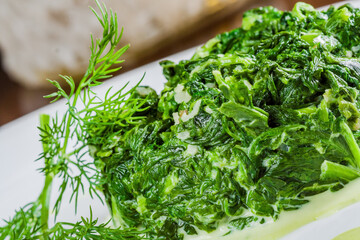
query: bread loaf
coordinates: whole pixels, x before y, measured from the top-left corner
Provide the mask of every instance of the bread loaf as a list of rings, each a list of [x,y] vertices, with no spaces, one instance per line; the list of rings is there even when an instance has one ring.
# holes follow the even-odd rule
[[[90,53],[90,32],[96,37],[102,32],[102,28],[88,6],[92,6],[96,9],[94,1],[82,0],[2,0],[0,11],[0,48],[2,53],[4,69],[13,79],[28,87],[34,88],[48,86],[46,79],[58,79],[58,73],[74,76],[78,76],[83,73],[87,65]],[[131,54],[135,54],[140,51],[146,51],[166,36],[192,24],[207,12],[213,11],[225,4],[234,1],[228,0],[159,0],[155,1],[145,0],[104,0],[106,6],[117,12],[119,25],[124,27],[124,36],[122,41],[124,44],[131,43]]]

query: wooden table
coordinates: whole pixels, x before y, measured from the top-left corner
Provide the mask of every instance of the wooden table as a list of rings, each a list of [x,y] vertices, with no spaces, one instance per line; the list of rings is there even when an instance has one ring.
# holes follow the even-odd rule
[[[167,56],[177,52],[200,44],[211,38],[217,34],[234,28],[239,26],[241,22],[241,17],[243,12],[248,9],[260,6],[271,5],[283,10],[290,10],[296,1],[294,0],[255,0],[253,3],[240,10],[225,17],[210,27],[208,26],[195,33],[194,32],[186,34],[182,37],[166,44],[158,51],[154,54],[146,56],[142,56],[141,59],[135,59],[132,64],[125,65],[121,72],[127,71],[147,63]],[[41,97],[52,92],[52,89],[27,89],[17,84],[10,79],[3,70],[4,69],[0,68],[0,126],[40,107],[46,105],[49,101]],[[333,0],[310,0],[306,1],[316,7],[337,2]],[[19,67],[19,71],[21,71],[21,67]]]

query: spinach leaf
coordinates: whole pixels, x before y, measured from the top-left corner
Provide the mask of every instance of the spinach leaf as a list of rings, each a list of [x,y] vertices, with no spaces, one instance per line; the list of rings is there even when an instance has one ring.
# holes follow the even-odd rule
[[[142,227],[154,229],[148,236],[155,239],[182,239],[184,234],[197,234],[198,230],[213,231],[222,223],[228,224],[230,230],[239,230],[277,218],[281,212],[298,209],[309,201],[309,196],[328,190],[336,191],[360,175],[360,151],[358,143],[360,139],[360,58],[360,11],[348,5],[319,12],[306,3],[297,3],[292,11],[286,12],[270,7],[264,7],[248,11],[244,15],[242,27],[216,36],[196,51],[192,58],[175,63],[170,61],[160,62],[167,82],[160,96],[149,88],[137,89],[128,100],[143,99],[141,111],[137,111],[135,116],[142,120],[135,124],[103,131],[107,134],[97,135],[89,134],[89,142],[92,146],[92,154],[101,169],[104,193],[115,218],[119,224],[125,227]]]

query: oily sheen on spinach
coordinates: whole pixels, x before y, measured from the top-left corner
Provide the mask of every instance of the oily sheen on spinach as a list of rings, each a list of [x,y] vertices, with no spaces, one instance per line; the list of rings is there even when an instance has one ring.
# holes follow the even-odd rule
[[[360,175],[360,151],[359,147],[360,127],[359,93],[360,89],[360,11],[348,5],[323,11],[319,11],[304,3],[297,3],[291,12],[280,11],[272,7],[264,7],[248,11],[244,15],[242,27],[216,36],[197,50],[191,59],[176,63],[169,61],[160,62],[167,82],[160,96],[149,87],[136,87],[128,100],[141,102],[141,106],[131,113],[134,118],[138,117],[138,121],[129,123],[115,117],[131,110],[113,112],[114,119],[104,118],[100,112],[92,117],[93,122],[105,122],[87,127],[89,149],[102,176],[102,189],[117,224],[124,227],[140,227],[153,230],[149,237],[164,239],[182,239],[184,234],[197,234],[199,230],[214,231],[222,222],[228,224],[230,230],[241,230],[255,222],[261,224],[271,218],[276,220],[280,212],[298,209],[309,201],[307,197],[329,190],[336,191]]]

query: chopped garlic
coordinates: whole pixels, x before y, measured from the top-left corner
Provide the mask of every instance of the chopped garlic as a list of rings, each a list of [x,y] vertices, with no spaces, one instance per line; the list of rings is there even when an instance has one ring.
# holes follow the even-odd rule
[[[216,86],[216,84],[214,83],[208,82],[210,83],[206,83],[205,86],[207,86],[209,88],[215,88]]]
[[[199,101],[196,101],[191,112],[189,113],[183,112],[185,113],[181,116],[181,120],[184,122],[185,122],[191,119],[197,115],[199,111],[201,104],[201,100],[197,100]]]
[[[190,137],[190,132],[188,131],[185,131],[178,133],[177,136],[179,139],[184,140]]]
[[[176,125],[180,123],[179,119],[180,119],[179,113],[177,112],[176,112],[172,114],[173,116],[173,117],[175,124]]]
[[[175,102],[177,102],[179,104],[183,102],[186,103],[190,101],[191,100],[191,96],[185,89],[184,91],[184,86],[182,84],[178,84],[175,88],[174,90],[175,94],[174,96]]]
[[[360,52],[360,45],[356,45],[358,46],[354,46],[350,49],[354,52],[357,53],[359,50]]]
[[[213,110],[208,106],[207,106],[204,108],[205,112],[206,112],[210,114],[214,113],[213,112]]]
[[[189,144],[185,152],[190,155],[196,155],[194,154],[198,153],[198,147],[195,145],[193,145]]]
[[[346,51],[346,57],[347,57],[351,58],[352,56],[352,51]]]
[[[149,95],[152,91],[152,89],[148,87],[139,87],[135,90],[142,96],[146,96]]]

